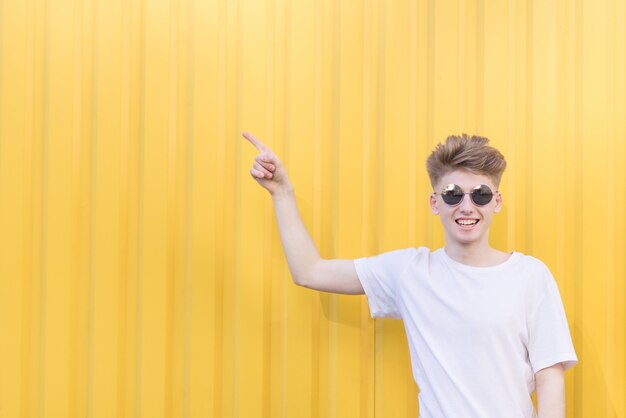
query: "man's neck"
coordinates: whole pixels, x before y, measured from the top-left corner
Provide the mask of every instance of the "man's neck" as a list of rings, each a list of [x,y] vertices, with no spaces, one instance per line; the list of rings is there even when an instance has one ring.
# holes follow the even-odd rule
[[[488,242],[477,242],[465,245],[460,243],[446,243],[444,250],[449,257],[462,264],[478,267],[485,267],[499,264],[503,261],[501,252],[490,247]]]

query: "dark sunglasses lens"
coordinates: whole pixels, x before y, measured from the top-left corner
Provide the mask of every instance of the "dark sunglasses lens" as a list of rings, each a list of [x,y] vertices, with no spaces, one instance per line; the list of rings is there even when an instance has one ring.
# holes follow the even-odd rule
[[[464,195],[462,189],[456,185],[450,184],[445,187],[441,194],[443,199],[446,204],[451,205],[455,205],[460,203]]]
[[[489,187],[485,185],[480,185],[473,190],[471,194],[472,201],[477,205],[481,205],[480,206],[488,204],[493,198],[493,193]]]

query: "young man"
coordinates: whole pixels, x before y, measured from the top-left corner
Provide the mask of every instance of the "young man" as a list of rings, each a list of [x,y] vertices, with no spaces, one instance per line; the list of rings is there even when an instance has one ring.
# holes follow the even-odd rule
[[[530,395],[536,389],[539,418],[565,418],[564,372],[578,362],[558,288],[548,268],[538,259],[516,252],[506,253],[490,247],[488,237],[492,217],[502,209],[502,196],[497,189],[506,163],[500,152],[489,145],[486,137],[449,136],[444,144],[439,144],[426,161],[433,190],[429,205],[435,215],[439,215],[444,229],[445,247],[433,251],[425,247],[401,249],[353,260],[329,260],[321,258],[299,216],[292,187],[284,168],[275,154],[251,134],[243,135],[260,151],[250,172],[253,178],[271,193],[283,246],[294,283],[320,291],[348,294],[366,294],[372,317],[390,317],[403,319],[408,340],[414,378],[419,388],[420,418],[529,418],[537,416]]]

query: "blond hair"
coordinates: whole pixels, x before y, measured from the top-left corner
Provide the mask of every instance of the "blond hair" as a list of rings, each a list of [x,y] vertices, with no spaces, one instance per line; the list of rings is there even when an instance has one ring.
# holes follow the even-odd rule
[[[464,133],[460,136],[456,135],[448,136],[444,144],[439,143],[427,159],[426,165],[432,187],[434,187],[444,175],[459,169],[468,171],[475,174],[484,175],[488,177],[493,181],[495,186],[498,187],[503,173],[506,167],[506,162],[503,155],[495,148],[488,145],[489,141],[487,138],[478,136],[469,136]]]

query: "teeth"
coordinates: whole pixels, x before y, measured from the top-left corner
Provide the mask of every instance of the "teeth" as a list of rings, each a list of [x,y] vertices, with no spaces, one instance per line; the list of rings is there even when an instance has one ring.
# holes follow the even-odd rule
[[[475,220],[458,220],[456,221],[458,224],[465,225],[473,225],[477,223],[479,221]]]

